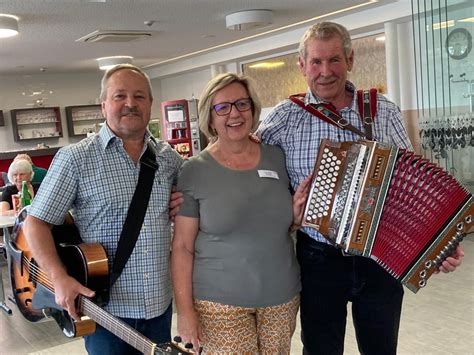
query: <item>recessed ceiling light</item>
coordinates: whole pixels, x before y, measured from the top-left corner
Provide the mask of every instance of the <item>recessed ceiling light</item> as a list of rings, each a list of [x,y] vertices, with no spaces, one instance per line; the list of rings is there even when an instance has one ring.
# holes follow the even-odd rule
[[[103,70],[107,70],[110,69],[115,66],[121,64],[132,64],[132,61],[133,57],[129,56],[110,56],[112,57],[107,57],[97,58],[96,61],[97,59],[99,65],[99,69]]]
[[[18,30],[18,22],[19,18],[17,16],[6,14],[0,14],[0,38],[6,38],[18,35],[19,31]]]

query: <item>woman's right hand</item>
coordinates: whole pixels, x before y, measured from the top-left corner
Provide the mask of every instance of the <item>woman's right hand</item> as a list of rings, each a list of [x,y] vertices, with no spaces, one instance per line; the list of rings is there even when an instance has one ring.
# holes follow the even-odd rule
[[[183,342],[183,344],[191,343],[193,346],[192,350],[196,353],[199,353],[200,344],[203,338],[202,335],[202,331],[197,311],[193,310],[185,313],[179,314],[178,313],[177,331]]]

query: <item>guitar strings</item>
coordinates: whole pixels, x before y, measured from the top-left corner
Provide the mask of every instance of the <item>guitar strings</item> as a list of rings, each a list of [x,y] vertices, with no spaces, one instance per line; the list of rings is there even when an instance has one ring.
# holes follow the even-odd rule
[[[127,333],[133,335],[128,337],[128,343],[144,353],[154,354],[156,351],[156,344],[149,339],[139,333],[132,327],[112,315],[105,313],[105,316],[102,308],[101,308],[90,300],[80,295],[79,296],[79,305],[83,310],[101,320],[100,324],[108,329],[114,326],[119,328],[118,331],[123,339]],[[31,279],[28,281],[38,282],[49,290],[54,294],[54,288],[52,283],[49,279],[45,272],[23,255],[22,260],[25,267]],[[96,311],[100,308],[100,312]]]
[[[25,256],[23,256],[23,265],[25,265],[29,275],[32,276],[32,281],[37,281],[41,284],[46,287],[51,291],[54,292],[54,288],[51,282],[48,278],[45,272],[38,267],[33,263]]]

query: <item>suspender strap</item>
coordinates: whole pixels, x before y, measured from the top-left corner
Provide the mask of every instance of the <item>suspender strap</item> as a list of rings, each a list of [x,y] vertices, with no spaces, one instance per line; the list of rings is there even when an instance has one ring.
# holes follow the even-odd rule
[[[375,118],[376,112],[376,100],[377,90],[373,88],[369,90],[357,90],[357,96],[358,108],[361,119],[363,123],[366,134],[366,138],[373,141],[373,137],[372,126]]]
[[[119,277],[129,258],[135,246],[140,231],[142,226],[148,205],[155,176],[155,172],[158,168],[156,161],[156,156],[151,142],[149,142],[146,150],[140,160],[140,172],[137,185],[131,201],[120,237],[110,277],[110,286],[112,286]]]
[[[319,118],[325,122],[333,125],[341,129],[348,130],[362,137],[365,137],[365,133],[362,132],[352,125],[338,113],[336,109],[330,105],[322,103],[317,105],[311,104],[306,105],[303,99],[301,99],[305,97],[305,93],[301,94],[291,95],[289,98],[290,100],[312,114]]]
[[[332,105],[323,103],[317,104],[310,104],[306,105],[304,99],[306,94],[303,93],[292,95],[288,98],[293,102],[299,106],[327,123],[331,124],[341,129],[346,129],[364,138],[371,140],[373,139],[372,126],[376,113],[376,99],[377,89],[364,90],[357,90],[357,98],[359,113],[364,125],[365,133],[361,131],[352,125],[338,113],[336,109]]]

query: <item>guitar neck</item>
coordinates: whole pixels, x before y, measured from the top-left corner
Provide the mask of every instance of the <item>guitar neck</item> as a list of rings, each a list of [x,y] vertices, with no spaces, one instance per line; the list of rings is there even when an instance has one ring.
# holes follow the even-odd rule
[[[110,314],[90,300],[84,297],[79,296],[78,306],[82,313],[133,347],[145,354],[164,354],[169,353],[156,346],[158,345],[121,320]]]

